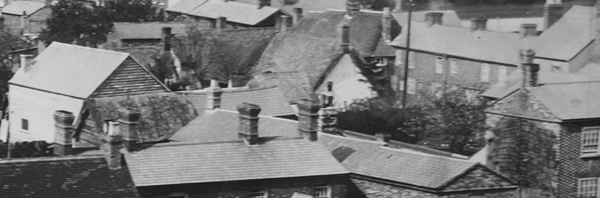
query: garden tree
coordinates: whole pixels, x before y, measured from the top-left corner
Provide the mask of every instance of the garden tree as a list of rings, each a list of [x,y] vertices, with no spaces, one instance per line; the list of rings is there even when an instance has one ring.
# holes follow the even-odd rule
[[[7,158],[8,144],[10,144],[11,150],[11,158],[39,157],[53,156],[52,149],[50,144],[44,141],[17,142],[13,143],[8,143],[0,141],[0,158]]]

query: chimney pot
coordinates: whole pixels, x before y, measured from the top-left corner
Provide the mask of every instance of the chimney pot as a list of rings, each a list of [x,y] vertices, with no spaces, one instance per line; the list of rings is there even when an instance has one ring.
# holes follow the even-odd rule
[[[259,118],[258,116],[261,110],[261,109],[258,105],[247,103],[243,103],[236,106],[239,114],[239,126],[238,132],[240,138],[250,145],[255,145],[259,143],[258,128],[258,124]]]
[[[472,18],[471,21],[471,31],[473,32],[478,30],[480,31],[487,30],[487,19],[485,18]]]
[[[537,35],[537,25],[535,24],[521,24],[520,32],[521,38],[532,37],[538,36]]]
[[[211,109],[217,109],[221,107],[221,97],[223,92],[221,88],[217,85],[217,81],[213,79],[212,81],[211,79],[211,83],[210,87],[207,88],[207,109],[213,110]]]
[[[170,41],[172,28],[170,27],[162,27],[162,39],[164,50],[165,51],[170,51],[171,49],[171,43]]]
[[[340,26],[341,36],[341,43],[340,45],[342,52],[347,53],[349,52],[349,43],[350,45],[349,36],[350,32],[349,31],[349,26],[346,24],[344,24]]]
[[[295,23],[298,23],[303,17],[303,9],[299,7],[297,7],[293,9],[296,17],[295,19]]]
[[[538,73],[540,69],[538,64],[533,63],[533,60],[535,56],[535,52],[532,50],[521,50],[521,58],[523,61],[522,66],[523,78],[522,87],[523,89],[529,87],[537,87],[538,85]]]
[[[433,24],[442,25],[443,23],[443,13],[439,12],[430,12],[426,13],[426,23],[430,26],[435,25]]]
[[[318,120],[320,107],[319,102],[314,100],[308,99],[301,99],[297,104],[299,112],[298,121],[299,127],[299,131],[307,140],[312,141],[317,141]]]
[[[73,122],[75,117],[73,113],[68,111],[58,110],[60,111],[55,111],[53,115],[55,123],[55,137],[53,150],[54,154],[61,156],[68,155],[72,154],[72,140],[71,136],[73,135],[74,131]]]
[[[113,137],[119,133],[123,140],[124,148],[128,151],[134,150],[136,144],[138,139],[137,128],[138,124],[141,114],[140,110],[137,108],[128,108],[124,109],[118,109],[119,118],[117,127],[119,128],[119,132],[111,132]],[[108,135],[111,136],[111,134]]]
[[[358,13],[360,10],[360,2],[357,0],[347,0],[346,4],[347,14],[350,17],[355,17]]]

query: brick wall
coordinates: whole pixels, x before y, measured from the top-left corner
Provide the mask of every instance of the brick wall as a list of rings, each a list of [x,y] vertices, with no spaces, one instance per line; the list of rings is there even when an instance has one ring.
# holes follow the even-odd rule
[[[572,198],[576,197],[577,187],[577,178],[594,177],[600,177],[600,158],[580,158],[581,150],[581,131],[583,127],[600,126],[599,120],[571,123],[563,123],[561,129],[561,133],[560,150],[561,154],[558,159],[558,165],[559,177],[557,191],[557,197]]]

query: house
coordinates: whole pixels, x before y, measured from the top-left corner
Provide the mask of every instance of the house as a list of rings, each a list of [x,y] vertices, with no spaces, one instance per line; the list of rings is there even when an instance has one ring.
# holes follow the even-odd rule
[[[9,82],[10,120],[12,124],[10,129],[11,141],[43,140],[54,143],[54,134],[48,130],[54,128],[52,117],[55,110],[63,110],[71,112],[78,117],[86,99],[138,94],[168,92],[169,90],[135,60],[131,58],[129,54],[65,44],[54,42],[33,60],[25,55],[24,65],[20,68]]]
[[[106,45],[112,48],[113,46],[117,48],[129,46],[151,46],[158,45],[162,40],[161,28],[166,27],[171,27],[171,34],[176,36],[179,35],[185,35],[187,25],[182,22],[114,22],[112,29],[107,35]]]
[[[375,95],[371,88],[372,87],[376,90],[385,90],[385,79],[388,72],[388,65],[395,55],[391,47],[387,46],[386,41],[394,37],[398,27],[385,12],[361,11],[356,7],[349,7],[348,11],[338,10],[329,10],[322,12],[309,13],[293,27],[284,34],[277,35],[264,52],[253,71],[254,81],[248,84],[252,86],[269,86],[276,85],[285,90],[287,98],[293,103],[305,96],[305,91],[323,94],[329,91],[328,82],[332,82],[334,99],[334,105],[341,106],[351,103],[353,99],[371,97]],[[387,20],[382,20],[385,14]]]
[[[10,32],[15,35],[34,34],[39,34],[46,26],[46,20],[51,16],[51,10],[49,6],[52,1],[49,0],[44,3],[40,2],[24,1],[14,1],[2,8],[2,16],[5,20],[4,21],[4,27]]]
[[[204,0],[200,1],[192,0],[180,0],[177,4],[169,7],[166,10],[169,15],[178,16],[184,16],[193,19],[202,27],[209,27],[224,26],[237,28],[256,27],[273,27],[277,25],[281,16],[290,16],[286,13],[277,8],[270,7],[266,1],[261,0],[259,5],[252,5],[234,1],[212,0]],[[227,20],[223,22],[216,20],[223,17]]]
[[[2,192],[2,196],[9,197],[140,197],[136,189],[127,169],[113,170],[109,169],[108,165],[103,156],[95,156],[72,156],[56,157],[28,158],[0,160],[0,177],[4,178],[0,182],[3,187]]]
[[[529,50],[524,53],[523,73],[521,86],[513,91],[506,91],[485,111],[489,114],[487,122],[491,128],[486,134],[487,148],[480,152],[485,152],[487,165],[510,178],[520,177],[525,186],[524,190],[538,194],[559,197],[593,197],[598,195],[600,171],[600,143],[597,139],[600,135],[599,125],[600,117],[596,110],[600,108],[595,100],[600,90],[600,81],[596,79],[583,80],[579,79],[575,80],[567,74],[555,75],[553,82],[540,83],[543,76],[551,73],[538,73],[540,66],[534,63],[534,52]],[[514,156],[524,159],[515,161],[513,157],[507,157],[507,153]],[[528,167],[524,169],[514,169],[515,163],[520,163],[519,167]]]

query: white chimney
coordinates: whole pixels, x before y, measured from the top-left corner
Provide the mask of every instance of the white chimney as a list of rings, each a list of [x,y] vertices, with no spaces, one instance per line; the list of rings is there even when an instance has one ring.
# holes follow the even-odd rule
[[[20,57],[20,66],[25,70],[23,71],[28,71],[31,66],[33,63],[33,55],[27,54],[21,54]]]

